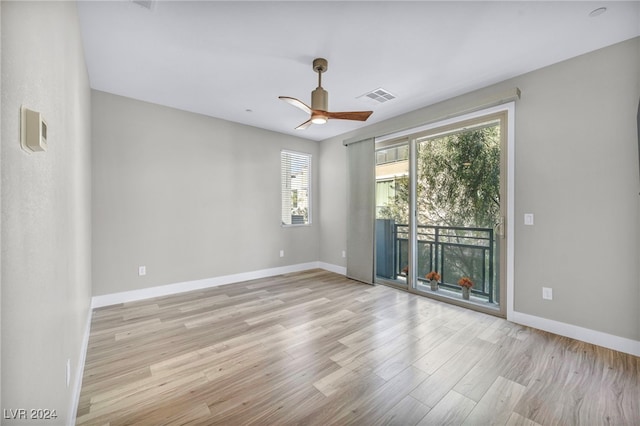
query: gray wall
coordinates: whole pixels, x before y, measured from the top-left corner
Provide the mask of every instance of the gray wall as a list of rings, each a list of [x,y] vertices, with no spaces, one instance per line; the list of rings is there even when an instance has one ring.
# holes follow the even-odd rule
[[[322,261],[342,266],[346,264],[340,255],[346,244],[346,149],[341,145],[344,139],[370,136],[416,125],[481,101],[491,95],[518,86],[522,91],[522,99],[516,103],[515,153],[515,311],[640,341],[640,213],[637,140],[635,116],[640,95],[640,37],[622,43],[526,74],[481,90],[322,142],[320,156],[322,237],[320,256]],[[541,286],[552,287],[554,299],[550,302],[541,299]],[[524,212],[535,214],[535,227],[523,226]]]
[[[95,296],[315,261],[319,259],[319,231],[316,208],[311,226],[284,228],[280,226],[280,151],[284,148],[313,154],[313,190],[318,191],[318,143],[226,121],[100,92],[92,91],[93,248],[93,292]],[[146,265],[147,276],[138,277],[138,268]],[[279,250],[285,250],[285,258],[279,258]]]
[[[66,361],[70,358],[72,367],[71,384],[75,381],[82,340],[89,312],[90,292],[90,115],[90,92],[80,38],[76,6],[73,2],[3,2],[1,19],[2,91],[1,191],[2,197],[1,243],[2,281],[1,321],[2,327],[2,409],[41,408],[57,410],[59,424],[66,421],[72,388],[66,386]],[[28,155],[20,147],[20,105],[42,112],[48,124],[49,151]]]

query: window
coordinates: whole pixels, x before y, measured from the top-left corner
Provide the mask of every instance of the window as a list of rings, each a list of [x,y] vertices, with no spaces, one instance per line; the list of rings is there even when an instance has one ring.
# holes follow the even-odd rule
[[[311,154],[306,154],[283,150],[281,153],[281,177],[282,199],[281,221],[282,225],[306,225],[311,224]]]
[[[408,161],[408,155],[409,153],[407,144],[402,146],[392,147],[387,149],[381,150],[376,151],[376,165],[381,165],[381,164],[404,161]]]
[[[395,189],[396,183],[394,178],[389,180],[376,180],[376,217],[378,217],[381,210],[389,204],[393,203],[396,193]]]

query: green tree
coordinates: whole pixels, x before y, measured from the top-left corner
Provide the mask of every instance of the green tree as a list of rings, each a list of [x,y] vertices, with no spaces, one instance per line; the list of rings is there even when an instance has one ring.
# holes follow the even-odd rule
[[[426,225],[481,227],[492,227],[499,221],[500,194],[499,187],[500,159],[499,126],[491,126],[422,140],[418,142],[417,157],[418,168],[417,185],[417,201],[418,223]],[[394,186],[395,194],[392,200],[380,210],[379,218],[393,219],[398,223],[406,223],[409,211],[409,177],[396,178]]]

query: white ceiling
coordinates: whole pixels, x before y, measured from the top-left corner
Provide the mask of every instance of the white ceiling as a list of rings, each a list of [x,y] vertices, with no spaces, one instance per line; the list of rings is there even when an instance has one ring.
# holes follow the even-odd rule
[[[359,1],[291,1],[279,2],[157,1],[150,10],[126,0],[122,1],[82,1],[78,5],[86,58],[91,85],[95,89],[314,140],[322,140],[603,47],[640,35],[640,2],[515,1],[511,2]],[[330,111],[374,110],[367,123],[335,120],[300,131],[293,129],[308,118],[305,113],[279,100],[278,95],[292,96],[310,105],[310,94],[317,84],[317,75],[310,64],[315,57],[323,57],[329,60],[328,70],[323,76],[323,86],[329,93]],[[395,95],[396,99],[380,104],[358,96],[381,87]],[[588,13],[601,6],[607,7],[606,13],[591,18]]]

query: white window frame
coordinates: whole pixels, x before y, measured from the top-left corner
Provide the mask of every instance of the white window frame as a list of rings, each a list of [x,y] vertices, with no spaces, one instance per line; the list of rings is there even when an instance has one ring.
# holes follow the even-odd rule
[[[308,153],[290,150],[286,149],[282,149],[280,153],[280,174],[281,178],[280,193],[281,204],[280,215],[280,222],[282,227],[299,227],[310,226],[312,225],[313,197],[313,158],[312,154]],[[286,183],[283,179],[284,175],[283,170],[283,155],[287,154],[307,157],[308,161],[307,192],[307,221],[304,223],[295,224],[291,223],[285,223],[283,219],[284,203],[287,201],[283,198],[287,190],[291,191],[291,188],[285,188]],[[291,206],[291,201],[289,201],[289,202]]]

